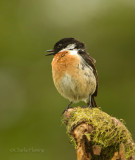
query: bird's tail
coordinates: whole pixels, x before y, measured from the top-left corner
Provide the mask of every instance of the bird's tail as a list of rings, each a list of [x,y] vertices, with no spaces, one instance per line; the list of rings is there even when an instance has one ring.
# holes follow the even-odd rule
[[[92,94],[91,101],[91,105],[94,109],[94,107],[98,107],[95,100],[93,95]]]

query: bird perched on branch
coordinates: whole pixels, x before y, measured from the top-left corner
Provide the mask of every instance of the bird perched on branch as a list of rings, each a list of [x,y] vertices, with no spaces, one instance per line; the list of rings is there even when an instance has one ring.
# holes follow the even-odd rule
[[[51,52],[46,56],[52,55],[54,56],[52,62],[52,71],[53,79],[55,86],[60,94],[64,97],[70,101],[70,103],[67,107],[67,109],[69,108],[72,102],[76,103],[82,101],[86,102],[88,107],[97,107],[96,103],[94,99],[97,95],[98,85],[98,81],[97,72],[95,66],[95,59],[90,56],[86,51],[84,43],[83,43],[79,41],[74,38],[63,38],[55,44],[53,49],[51,50],[47,50],[47,52]]]

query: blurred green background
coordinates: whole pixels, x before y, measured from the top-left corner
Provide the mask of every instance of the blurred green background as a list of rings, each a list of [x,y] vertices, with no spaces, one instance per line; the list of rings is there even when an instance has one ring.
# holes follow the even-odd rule
[[[85,42],[88,52],[97,60],[96,64],[99,76],[99,91],[96,99],[98,104],[104,111],[113,116],[124,119],[128,128],[131,132],[133,137],[135,136],[135,51],[135,0],[115,0],[111,1],[105,0],[38,0],[1,0],[0,3],[0,156],[2,160],[53,160],[76,160],[76,154],[66,134],[65,126],[61,125],[61,113],[69,102],[58,94],[54,86],[51,73],[51,65],[52,57],[44,57],[45,50],[52,48],[55,42],[65,37],[75,37],[81,41]]]

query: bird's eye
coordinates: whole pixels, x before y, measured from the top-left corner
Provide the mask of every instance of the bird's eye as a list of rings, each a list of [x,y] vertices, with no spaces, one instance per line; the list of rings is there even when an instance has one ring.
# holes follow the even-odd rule
[[[70,49],[68,50],[74,50],[72,49],[74,48]]]
[[[58,47],[59,49],[62,45],[63,44],[58,44],[57,48]]]

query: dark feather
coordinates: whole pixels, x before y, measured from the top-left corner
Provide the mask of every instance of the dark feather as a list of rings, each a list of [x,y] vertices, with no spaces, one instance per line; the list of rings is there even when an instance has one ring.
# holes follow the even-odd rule
[[[80,50],[79,53],[88,65],[92,67],[94,75],[95,75],[96,81],[96,89],[92,96],[94,100],[94,96],[95,98],[97,96],[98,88],[98,76],[97,71],[95,65],[95,61],[96,63],[95,59],[94,59],[85,51],[84,50]]]

